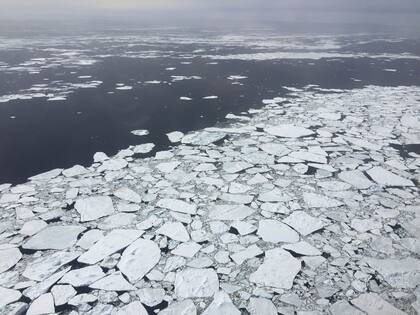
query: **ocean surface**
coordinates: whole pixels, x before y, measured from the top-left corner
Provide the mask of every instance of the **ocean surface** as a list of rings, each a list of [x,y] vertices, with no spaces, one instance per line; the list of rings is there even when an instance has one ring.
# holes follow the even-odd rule
[[[0,34],[0,183],[21,183],[31,176],[55,168],[67,168],[77,164],[88,166],[93,162],[93,153],[100,151],[112,155],[132,144],[153,143],[157,146],[151,154],[171,146],[166,134],[173,131],[187,132],[228,122],[227,113],[240,114],[249,109],[262,107],[265,99],[284,96],[297,89],[329,93],[371,85],[388,86],[403,86],[420,85],[420,39],[378,34],[334,34],[278,35],[276,31],[259,29],[240,32],[187,31],[182,29],[139,29],[127,31],[90,32],[83,35],[31,34],[20,35]],[[147,135],[135,136],[131,130],[149,130]],[[418,148],[415,143],[410,148]]]

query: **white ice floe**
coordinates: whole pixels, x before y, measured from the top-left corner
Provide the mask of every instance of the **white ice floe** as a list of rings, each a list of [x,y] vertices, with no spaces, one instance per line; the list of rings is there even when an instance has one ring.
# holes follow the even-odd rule
[[[156,231],[157,235],[158,234],[164,235],[174,240],[181,242],[188,242],[190,238],[190,237],[186,229],[182,223],[178,222],[168,222],[163,225],[158,229]]]
[[[0,309],[2,309],[7,305],[14,302],[18,301],[22,296],[21,292],[17,290],[1,287],[0,288]]]
[[[398,309],[384,299],[376,293],[364,293],[355,299],[351,300],[352,304],[367,314],[372,315],[381,315],[385,314],[390,315],[406,315],[408,314]]]
[[[186,76],[176,75],[172,75],[171,78],[172,78],[172,82],[174,82],[186,80],[198,80],[203,79],[199,76]]]
[[[348,302],[344,300],[342,300],[335,303],[330,307],[329,311],[330,311],[332,315],[364,315],[367,314],[359,310],[353,306]]]
[[[206,96],[202,98],[206,100],[212,100],[220,98],[217,96]]]
[[[137,154],[145,154],[150,152],[154,149],[155,145],[156,144],[150,143],[146,143],[144,144],[138,145],[134,147],[133,151]]]
[[[81,222],[92,221],[109,215],[114,213],[115,209],[114,208],[113,203],[111,198],[107,196],[93,196],[95,197],[90,197],[82,199],[77,200],[74,206],[77,211],[81,217]]]
[[[104,160],[102,163],[102,164],[98,169],[99,172],[112,171],[116,171],[124,168],[129,164],[123,159],[110,159],[108,160]]]
[[[216,55],[208,55],[202,56],[215,60],[234,60],[253,61],[251,60],[259,61],[264,60],[301,59],[313,60],[326,59],[351,58],[361,58],[384,59],[420,59],[420,57],[415,55],[409,54],[378,54],[356,53],[324,52],[296,52],[298,51],[288,52],[279,51],[275,52],[260,52],[245,54]]]
[[[275,143],[265,143],[260,145],[260,149],[270,154],[280,157],[287,155],[290,153],[290,149],[289,149],[285,146],[281,144]]]
[[[143,288],[139,290],[135,293],[139,296],[141,302],[147,306],[151,307],[156,306],[162,302],[165,297],[165,290],[162,288]]]
[[[212,297],[219,289],[219,282],[217,274],[213,269],[202,269],[188,268],[182,271],[181,271],[176,274],[175,283],[175,292],[176,296],[183,299],[189,298]]]
[[[327,160],[325,156],[322,156],[322,155],[304,151],[294,151],[289,154],[290,157],[304,161],[312,162],[317,163],[323,164],[327,164]]]
[[[225,162],[223,165],[223,170],[228,173],[237,173],[243,171],[252,167],[254,165],[241,161],[237,161],[239,162]]]
[[[69,284],[75,287],[81,287],[88,286],[100,279],[105,277],[106,274],[103,272],[102,268],[97,265],[93,265],[78,269],[74,269],[65,274],[58,283],[63,284]]]
[[[170,142],[174,143],[179,142],[181,141],[184,136],[184,133],[177,131],[173,131],[175,132],[168,133],[167,136]]]
[[[61,174],[63,169],[52,169],[54,170],[49,171],[33,176],[29,178],[29,180],[36,181],[47,181],[52,179],[60,175]]]
[[[19,249],[15,247],[9,247],[11,248],[0,249],[0,274],[8,270],[14,266],[19,262],[22,257],[22,255]]]
[[[263,254],[263,251],[256,245],[252,245],[247,248],[243,250],[230,255],[231,259],[237,264],[240,265],[243,263],[247,260]]]
[[[45,221],[41,220],[31,220],[33,221],[28,221],[24,224],[19,232],[20,234],[28,236],[31,236],[37,233],[49,225]]]
[[[284,223],[290,226],[304,236],[308,235],[323,228],[325,225],[319,218],[313,217],[302,211],[295,211],[289,216],[283,220]]]
[[[313,193],[305,192],[307,193],[303,193],[303,198],[305,202],[309,208],[323,208],[338,207],[344,204],[341,201],[321,195]]]
[[[68,99],[64,96],[54,96],[56,97],[51,97],[46,100],[48,101],[65,101]]]
[[[238,309],[233,303],[228,294],[222,291],[218,291],[214,296],[213,300],[206,310],[201,314],[204,315],[240,315],[241,313]]]
[[[68,248],[72,246],[76,243],[78,237],[86,228],[82,226],[58,225],[46,227],[38,233],[33,236],[26,242],[21,246],[25,249],[40,250],[45,250],[52,249],[59,250]]]
[[[177,161],[173,161],[171,162],[167,162],[161,163],[157,165],[156,166],[156,167],[160,172],[165,173],[172,173],[181,163]]]
[[[140,301],[134,301],[122,307],[116,314],[117,315],[148,315],[148,313]]]
[[[65,265],[77,259],[77,258],[81,253],[77,251],[71,252],[60,251],[52,254],[48,254],[38,258],[30,263],[24,271],[23,274],[26,278],[36,281],[42,281],[54,274],[58,270]]]
[[[109,256],[118,251],[128,246],[142,235],[144,231],[136,230],[128,230],[117,229],[113,230],[103,238],[102,238],[97,242],[86,252],[79,257],[78,261],[85,264],[94,264]]]
[[[249,207],[242,205],[213,205],[209,210],[209,217],[214,220],[222,220],[229,221],[242,220],[251,215],[256,211]]]
[[[357,170],[353,170],[351,171],[345,171],[341,172],[338,174],[338,178],[345,182],[346,182],[358,189],[365,189],[369,188],[373,184],[361,171]]]
[[[32,303],[29,307],[26,313],[27,315],[31,315],[50,314],[55,313],[54,299],[51,293],[45,293],[32,302]]]
[[[201,131],[202,132],[195,132],[187,135],[183,137],[181,141],[183,144],[187,144],[199,146],[205,146],[220,141],[226,137],[226,133]]]
[[[292,195],[288,193],[283,190],[276,188],[273,189],[269,191],[260,193],[258,197],[258,200],[264,202],[285,202],[290,201],[293,199]]]
[[[282,249],[277,248],[275,249],[267,250],[265,253],[265,257],[264,261],[255,272],[250,275],[250,281],[259,285],[264,286],[273,287],[279,289],[291,289],[293,284],[293,280],[301,269],[301,263],[289,253]]]
[[[249,311],[250,315],[258,315],[262,314],[267,315],[276,315],[279,313],[278,312],[275,305],[274,304],[271,300],[264,298],[258,298],[252,297],[249,302],[247,309]]]
[[[420,284],[420,260],[413,258],[409,257],[402,259],[383,259],[367,258],[366,262],[382,276],[388,284],[395,288],[414,288]]]
[[[167,308],[163,310],[158,313],[160,315],[180,315],[178,314],[187,315],[197,315],[197,311],[195,306],[192,300],[188,299],[185,300],[171,303]]]
[[[64,170],[62,172],[63,175],[67,177],[72,177],[79,176],[85,174],[89,172],[86,168],[80,165],[76,165],[72,167]]]
[[[53,296],[55,306],[60,306],[68,303],[70,299],[72,299],[75,295],[76,297],[77,291],[70,285],[55,285],[51,288],[51,292]]]
[[[292,138],[296,138],[310,136],[314,135],[314,133],[312,130],[302,127],[289,124],[284,124],[286,125],[273,126],[269,126],[264,128],[265,131],[270,134],[279,137]]]
[[[140,203],[142,200],[141,196],[137,193],[131,189],[127,187],[122,187],[120,188],[114,192],[114,196],[115,196],[123,200],[134,203]]]
[[[295,243],[299,241],[299,237],[298,233],[285,224],[281,223],[280,221],[274,220],[270,220],[260,220],[257,233],[265,242],[276,243],[282,242],[291,243]]]
[[[131,86],[125,85],[123,86],[118,86],[114,89],[119,90],[131,90],[134,88]]]
[[[226,78],[229,80],[241,80],[249,78],[247,76],[239,75],[231,75]]]
[[[149,135],[149,131],[144,129],[139,129],[137,130],[133,130],[130,132],[134,135],[139,136],[144,136]]]
[[[187,243],[183,243],[179,245],[173,250],[170,252],[174,255],[183,256],[181,257],[191,258],[195,256],[201,248],[202,246],[197,243],[193,242],[189,242]]]
[[[118,264],[119,270],[128,278],[130,282],[135,283],[140,280],[159,262],[161,255],[160,250],[157,244],[150,240],[140,238],[125,249]]]
[[[398,186],[403,187],[410,186],[414,186],[414,183],[410,180],[397,175],[381,167],[374,167],[374,168],[367,170],[368,175],[377,183],[380,185],[387,186]]]
[[[197,210],[197,206],[193,204],[180,200],[176,199],[165,198],[159,200],[156,205],[161,208],[167,209],[172,211],[190,214],[195,214]]]
[[[293,253],[304,256],[318,256],[322,254],[318,249],[308,243],[304,241],[302,241],[297,243],[291,244],[286,244],[282,246],[282,248]]]

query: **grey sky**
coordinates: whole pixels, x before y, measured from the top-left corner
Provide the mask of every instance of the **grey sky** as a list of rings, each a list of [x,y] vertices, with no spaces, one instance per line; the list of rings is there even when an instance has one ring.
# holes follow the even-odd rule
[[[301,21],[319,21],[328,22],[355,23],[359,22],[401,24],[408,26],[420,26],[420,0],[0,0],[0,18],[22,19],[41,18],[51,19],[84,18],[92,17],[119,18],[126,16],[144,16],[165,22],[165,17],[203,20],[208,21],[222,20],[263,21],[267,20],[274,21],[278,20]]]
[[[100,14],[116,12],[127,13],[153,11],[187,11],[192,12],[207,9],[209,14],[217,11],[230,10],[234,11],[255,10],[261,11],[265,9],[317,10],[340,11],[340,12],[351,11],[358,11],[362,12],[367,10],[373,12],[393,11],[398,12],[407,12],[420,11],[420,0],[0,0],[1,15],[15,14],[24,16],[30,15],[55,13],[65,15],[73,13],[77,13],[89,15],[94,14]]]

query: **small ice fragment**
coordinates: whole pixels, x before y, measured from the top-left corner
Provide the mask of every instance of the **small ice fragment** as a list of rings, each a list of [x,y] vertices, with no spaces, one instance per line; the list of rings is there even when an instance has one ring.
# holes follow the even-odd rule
[[[149,134],[149,131],[144,129],[138,129],[140,130],[135,130],[131,131],[132,134],[138,136],[145,136]]]

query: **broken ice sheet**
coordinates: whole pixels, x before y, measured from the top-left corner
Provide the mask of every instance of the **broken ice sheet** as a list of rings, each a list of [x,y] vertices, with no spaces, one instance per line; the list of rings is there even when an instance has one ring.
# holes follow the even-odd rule
[[[174,240],[181,242],[185,242],[189,241],[190,237],[189,233],[188,232],[182,223],[178,222],[167,222],[158,229],[156,231],[157,235],[158,234],[164,235]]]
[[[97,265],[93,265],[91,266],[85,267],[78,269],[74,269],[65,274],[63,278],[58,283],[65,284],[69,284],[75,287],[80,287],[87,286],[104,277],[105,277],[105,274],[101,268]]]
[[[195,214],[197,210],[197,209],[196,205],[180,200],[176,199],[164,198],[165,199],[161,199],[157,202],[157,206],[161,208],[167,209],[172,211],[184,213],[189,214]]]
[[[219,289],[219,281],[216,272],[212,269],[200,269],[188,268],[176,274],[175,285],[175,293],[178,297],[183,298],[212,297]]]
[[[249,207],[241,205],[215,205],[210,208],[209,213],[209,217],[214,220],[220,220],[233,221],[242,220],[249,216],[255,212],[255,210]]]
[[[379,167],[375,167],[367,171],[368,175],[376,182],[381,185],[386,186],[398,186],[402,187],[409,186],[407,187],[414,186],[414,183],[410,180],[397,175],[383,168]]]
[[[114,195],[119,198],[126,201],[136,203],[140,203],[142,200],[141,196],[137,193],[131,189],[127,187],[122,187],[120,188],[114,192]],[[108,200],[108,204],[110,207],[110,204]]]
[[[306,204],[311,208],[323,208],[338,207],[342,205],[343,204],[341,201],[334,199],[321,195],[313,193],[303,193],[303,197]]]
[[[72,246],[76,243],[78,235],[82,233],[86,228],[81,226],[76,226],[64,225],[60,226],[56,226],[51,226],[47,227],[36,234],[29,239],[29,240],[21,246],[25,249],[39,250],[43,250],[54,249],[59,250],[68,248]]]
[[[27,266],[23,273],[26,278],[37,281],[41,281],[44,280],[53,274],[63,266],[73,261],[79,257],[81,253],[77,251],[75,252],[69,252],[61,251],[51,254],[47,254],[40,257],[35,260],[31,261]]]
[[[365,189],[369,188],[372,184],[372,183],[361,171],[357,170],[353,170],[351,171],[344,171],[338,174],[338,177],[345,182],[352,185],[358,189]]]
[[[95,197],[90,197],[82,199],[77,200],[74,207],[80,214],[81,218],[81,222],[92,221],[111,214],[115,212],[111,198],[107,196],[93,196]]]
[[[260,220],[259,225],[257,233],[264,241],[274,243],[284,242],[287,243],[295,243],[299,241],[299,237],[298,233],[291,228],[285,224],[279,221],[275,220]]]
[[[22,257],[22,255],[19,249],[15,247],[9,247],[11,248],[0,249],[0,274],[8,270],[18,263]]]
[[[199,146],[205,146],[222,140],[226,137],[225,133],[216,132],[198,131],[187,135],[183,137],[181,141],[183,144],[187,144]]]
[[[160,249],[157,244],[150,240],[139,239],[127,247],[124,251],[118,264],[119,270],[133,283],[141,279],[159,262],[161,255]]]
[[[290,226],[301,234],[301,235],[306,236],[314,232],[322,229],[325,225],[319,218],[313,217],[302,211],[296,211],[282,221]]]
[[[382,276],[388,284],[395,288],[414,288],[420,284],[420,260],[410,257],[402,259],[384,259],[366,258],[366,262]]]
[[[259,285],[277,288],[292,289],[293,281],[301,268],[301,263],[289,253],[282,249],[277,248],[266,251],[264,261],[256,271],[250,275],[250,281]]]
[[[184,136],[184,133],[177,131],[173,131],[175,132],[168,133],[167,136],[170,142],[174,143],[179,142],[181,141]]]
[[[144,232],[139,230],[123,230],[115,229],[108,234],[97,242],[86,252],[79,257],[78,261],[85,264],[94,264],[116,252],[126,247],[140,237]]]
[[[233,303],[229,296],[229,295],[222,291],[218,291],[214,296],[213,300],[206,310],[201,314],[206,315],[240,315],[241,313],[238,309]]]
[[[272,126],[267,126],[265,129],[266,132],[272,135],[280,137],[291,138],[296,138],[310,136],[314,134],[315,133],[311,130],[300,126],[290,125],[292,124],[284,124],[286,125]]]
[[[394,315],[406,315],[406,313],[398,309],[384,299],[376,293],[365,293],[356,298],[351,301],[353,305],[354,305],[363,311],[370,315],[381,315],[385,314]]]
[[[98,152],[94,157],[95,164],[87,167],[76,166],[63,170],[56,170],[34,177],[29,184],[0,187],[0,201],[3,207],[4,224],[0,224],[0,255],[1,286],[11,291],[1,291],[0,304],[7,298],[10,307],[25,307],[25,301],[51,300],[51,293],[58,312],[68,305],[77,313],[148,314],[144,305],[160,308],[168,301],[169,305],[161,314],[248,312],[252,314],[319,314],[330,311],[333,315],[375,313],[377,305],[385,305],[389,311],[397,312],[384,302],[409,313],[415,310],[418,284],[418,217],[416,177],[418,158],[413,151],[404,159],[387,144],[405,144],[416,138],[418,120],[414,111],[420,91],[414,87],[368,87],[348,91],[326,90],[321,87],[289,89],[289,96],[263,100],[267,108],[222,116],[233,120],[227,128],[214,127],[184,135],[181,131],[169,133],[167,138],[177,144],[186,136],[185,142],[144,159],[133,154],[150,153],[155,147],[151,143],[123,149],[114,158]],[[57,233],[40,243],[53,249],[25,250],[25,244],[47,229],[61,226],[86,228],[78,233]],[[108,199],[103,207],[96,203],[81,211],[80,200],[97,197]],[[322,107],[322,111],[306,110],[306,104]],[[63,278],[77,287],[77,291],[69,284],[56,284]],[[194,101],[177,101],[180,105],[193,105]],[[307,283],[315,285],[313,290],[305,288]],[[371,279],[375,272],[380,285]],[[294,127],[282,131],[285,124]],[[380,299],[371,292],[380,291]],[[21,299],[19,291],[24,291],[25,299]],[[93,289],[91,293],[76,292]]]

